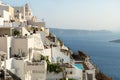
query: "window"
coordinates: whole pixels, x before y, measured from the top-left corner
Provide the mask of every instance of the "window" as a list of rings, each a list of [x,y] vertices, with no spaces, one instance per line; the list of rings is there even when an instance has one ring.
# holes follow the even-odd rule
[[[19,13],[19,10],[15,11],[18,13]]]
[[[23,53],[22,49],[18,49],[18,54],[22,56],[22,51]]]
[[[31,14],[32,13],[29,13],[29,17]]]
[[[12,47],[9,48],[10,58],[12,57]]]
[[[67,72],[64,73],[67,74]]]
[[[72,71],[70,71],[70,74],[72,74]]]
[[[91,74],[87,74],[87,76],[88,80],[93,80],[93,75]]]
[[[24,16],[20,17],[23,19],[24,19]]]
[[[19,18],[19,16],[17,15],[15,15],[15,18]]]

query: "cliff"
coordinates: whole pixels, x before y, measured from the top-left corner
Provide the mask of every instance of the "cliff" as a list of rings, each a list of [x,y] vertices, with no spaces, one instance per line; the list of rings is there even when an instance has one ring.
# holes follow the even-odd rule
[[[72,58],[73,56],[74,60],[79,61],[83,61],[84,63],[83,62],[84,67],[86,67],[85,62],[85,60],[90,59],[88,60],[92,63],[90,64],[93,64],[96,70],[95,73],[96,80],[111,80],[113,79],[107,76],[107,75],[100,71],[100,69],[91,61],[89,56],[85,53],[82,51],[78,51],[78,53],[76,54],[72,54]],[[87,69],[88,68],[86,68],[86,69]]]

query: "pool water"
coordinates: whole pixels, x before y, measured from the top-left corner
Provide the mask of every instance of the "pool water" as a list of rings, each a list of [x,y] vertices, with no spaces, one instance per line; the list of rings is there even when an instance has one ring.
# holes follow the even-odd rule
[[[84,68],[82,64],[75,64],[76,67],[82,70],[84,70]]]

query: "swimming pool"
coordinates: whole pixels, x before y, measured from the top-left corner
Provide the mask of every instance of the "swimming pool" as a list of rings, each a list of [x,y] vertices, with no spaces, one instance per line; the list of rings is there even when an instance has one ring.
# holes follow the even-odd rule
[[[76,67],[82,70],[84,70],[84,68],[82,64],[75,64]]]

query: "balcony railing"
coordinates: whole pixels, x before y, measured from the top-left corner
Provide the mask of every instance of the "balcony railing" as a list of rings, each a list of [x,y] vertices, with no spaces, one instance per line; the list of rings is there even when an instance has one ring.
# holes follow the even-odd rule
[[[35,62],[27,62],[27,65],[31,66],[30,65],[34,66],[35,64],[35,66],[38,65],[42,65],[46,62],[44,61],[37,61]]]

